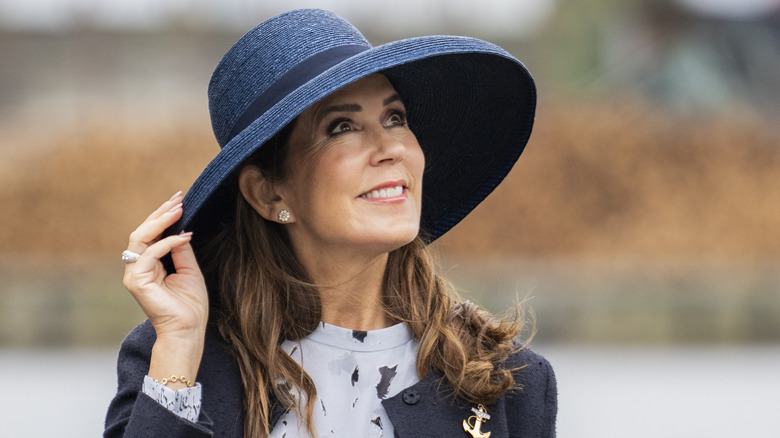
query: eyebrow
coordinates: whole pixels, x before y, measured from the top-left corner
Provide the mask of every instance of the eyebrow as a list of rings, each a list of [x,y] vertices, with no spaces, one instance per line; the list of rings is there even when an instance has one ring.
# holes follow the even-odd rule
[[[339,105],[334,105],[326,107],[317,112],[316,116],[315,125],[317,125],[329,114],[335,112],[362,112],[362,107],[357,104],[341,104]]]
[[[390,96],[383,101],[383,106],[386,106],[394,102],[399,101],[401,100],[400,96],[396,93],[394,93],[394,94]]]
[[[335,112],[360,112],[363,110],[361,106],[357,104],[340,104],[326,107],[317,112],[315,124],[319,124],[328,114]],[[399,94],[395,93],[383,100],[382,105],[386,106],[394,102],[401,100]]]

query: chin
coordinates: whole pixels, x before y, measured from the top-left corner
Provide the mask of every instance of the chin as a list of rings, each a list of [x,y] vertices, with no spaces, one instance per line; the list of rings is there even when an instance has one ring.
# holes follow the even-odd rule
[[[395,242],[395,247],[392,249],[397,249],[411,242],[418,236],[419,230],[420,229],[416,228],[400,238]]]
[[[377,236],[373,236],[373,238],[367,239],[366,243],[377,248],[381,253],[388,253],[401,247],[413,241],[417,237],[419,230],[418,226],[413,229],[407,230],[402,233],[394,233],[391,235]]]

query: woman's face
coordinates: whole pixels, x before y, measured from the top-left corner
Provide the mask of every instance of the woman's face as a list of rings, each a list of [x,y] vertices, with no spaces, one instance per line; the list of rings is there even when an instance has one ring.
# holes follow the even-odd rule
[[[416,138],[407,125],[405,109],[397,93],[385,76],[376,74],[348,85],[310,107],[299,116],[290,138],[290,150],[287,162],[288,177],[276,187],[294,218],[286,227],[296,253],[325,255],[341,249],[366,249],[379,252],[388,252],[413,240],[419,231],[424,156]]]

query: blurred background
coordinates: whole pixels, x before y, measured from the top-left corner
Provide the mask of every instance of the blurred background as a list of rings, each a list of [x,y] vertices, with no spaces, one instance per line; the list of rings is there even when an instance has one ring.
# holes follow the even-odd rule
[[[374,44],[425,34],[462,34],[497,42],[526,64],[538,83],[539,104],[534,132],[525,153],[501,187],[465,221],[437,243],[441,270],[469,298],[497,312],[520,300],[536,324],[531,347],[550,358],[559,377],[559,437],[780,437],[780,134],[780,0],[401,0],[390,3],[352,0],[251,2],[243,0],[0,0],[0,436],[98,436],[115,384],[115,355],[124,335],[145,318],[121,283],[123,265],[119,259],[130,231],[174,191],[187,189],[218,149],[208,119],[206,89],[213,68],[236,39],[259,22],[289,8],[317,6],[333,10],[357,25]]]

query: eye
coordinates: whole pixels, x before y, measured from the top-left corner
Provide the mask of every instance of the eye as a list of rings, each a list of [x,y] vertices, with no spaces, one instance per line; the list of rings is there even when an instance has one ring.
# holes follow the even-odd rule
[[[385,123],[385,127],[398,126],[404,126],[407,124],[406,115],[403,111],[398,110],[394,110],[390,115]]]
[[[335,135],[347,132],[355,130],[351,121],[347,119],[337,119],[330,123],[328,127],[327,131],[329,135]]]

